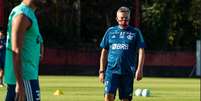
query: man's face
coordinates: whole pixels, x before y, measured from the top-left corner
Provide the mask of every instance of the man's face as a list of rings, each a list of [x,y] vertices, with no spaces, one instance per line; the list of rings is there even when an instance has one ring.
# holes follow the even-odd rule
[[[46,0],[32,0],[32,2],[37,8],[41,8],[44,4],[45,2],[46,4]]]
[[[127,12],[117,12],[117,18],[116,19],[119,25],[124,28],[128,27],[130,18],[129,15],[129,13]]]
[[[3,32],[0,31],[0,37],[4,36],[3,35]]]

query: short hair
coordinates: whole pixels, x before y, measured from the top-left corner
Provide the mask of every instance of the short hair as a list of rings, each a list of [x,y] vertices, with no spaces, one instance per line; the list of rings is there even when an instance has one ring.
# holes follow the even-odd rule
[[[121,7],[116,11],[119,12],[125,12],[129,14],[130,16],[130,9],[127,7],[123,6]]]

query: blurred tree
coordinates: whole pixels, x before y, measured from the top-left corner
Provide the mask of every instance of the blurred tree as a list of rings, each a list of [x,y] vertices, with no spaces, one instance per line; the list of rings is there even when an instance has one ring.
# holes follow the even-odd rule
[[[193,28],[192,33],[193,31],[193,33],[196,37],[196,38],[201,40],[201,0],[192,0],[191,2],[191,6],[188,19],[192,24]]]
[[[37,14],[39,17],[41,27],[41,31],[43,35],[45,40],[48,40],[46,44],[47,44],[48,47],[55,47],[59,48],[72,47],[77,47],[77,46],[80,42],[80,11],[81,13],[80,6],[80,0],[47,0],[47,4],[45,5],[43,9],[39,10],[39,11]]]
[[[116,22],[116,11],[119,7],[124,6],[126,6],[132,9],[132,1],[134,0],[108,0],[104,1],[100,0],[86,0],[82,2],[81,3],[81,38],[83,42],[90,43],[95,43],[95,48],[99,47],[99,44],[104,34],[108,27],[118,24]]]
[[[167,5],[166,2],[162,2],[159,0],[145,0],[141,2],[142,4],[142,27],[141,27],[143,31],[146,43],[147,43],[147,48],[151,50],[152,49],[157,50],[166,49],[167,47],[167,37],[168,31],[167,33],[168,26],[168,22],[166,17],[167,17],[165,9],[166,5]]]
[[[197,36],[199,36],[200,30],[199,32],[201,22],[199,22],[200,20],[200,9],[201,5],[200,0],[188,1],[190,0],[165,0],[167,1],[161,0],[143,0],[142,5],[142,28],[145,34],[145,38],[147,42],[148,46],[148,49],[153,50],[193,50],[195,47],[195,41]]]
[[[77,0],[47,0],[47,4],[40,10],[36,13],[39,19],[40,26],[41,32],[44,38],[47,47],[64,48],[88,48],[97,49],[98,46],[106,29],[109,27],[117,24],[115,19],[116,17],[116,10],[121,6],[128,6],[132,10],[132,22],[134,17],[134,12],[135,7],[133,7],[134,0],[108,0],[104,1],[100,0],[83,0],[85,1]],[[147,49],[150,50],[166,51],[173,50],[195,50],[195,45],[196,39],[201,38],[201,4],[201,0],[141,0],[141,23],[140,29],[142,30],[145,40],[147,44]],[[12,8],[21,2],[21,0],[6,0],[6,10],[5,15],[8,15]]]

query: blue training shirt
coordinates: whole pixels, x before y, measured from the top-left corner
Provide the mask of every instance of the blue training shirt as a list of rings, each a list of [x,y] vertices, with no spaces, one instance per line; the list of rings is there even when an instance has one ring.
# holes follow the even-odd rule
[[[105,34],[100,45],[101,48],[104,48],[108,50],[108,52],[107,67],[106,72],[110,72],[118,74],[121,74],[134,73],[136,64],[137,52],[138,48],[143,48],[145,47],[145,43],[142,35],[140,30],[137,28],[132,27],[130,26],[125,29],[122,29],[118,26],[114,26],[116,27],[109,27]]]

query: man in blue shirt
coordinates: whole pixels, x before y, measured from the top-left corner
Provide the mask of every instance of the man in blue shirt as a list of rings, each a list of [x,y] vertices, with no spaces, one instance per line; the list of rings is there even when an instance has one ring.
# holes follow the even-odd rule
[[[5,57],[5,51],[6,47],[5,49],[6,40],[5,35],[3,33],[3,29],[0,25],[0,87],[3,87],[3,79],[4,71]]]
[[[99,79],[102,82],[104,82],[105,90],[105,101],[114,101],[117,89],[119,90],[119,96],[120,100],[125,101],[131,101],[132,99],[133,87],[134,76],[135,77],[137,81],[141,80],[143,76],[143,67],[145,55],[144,51],[145,45],[143,37],[139,29],[131,26],[129,26],[130,15],[130,11],[129,8],[125,7],[120,7],[117,12],[117,16],[116,19],[118,23],[118,26],[110,27],[106,32],[104,36],[100,45],[101,49],[102,48],[100,60]],[[136,64],[137,52],[138,50],[138,64]]]

